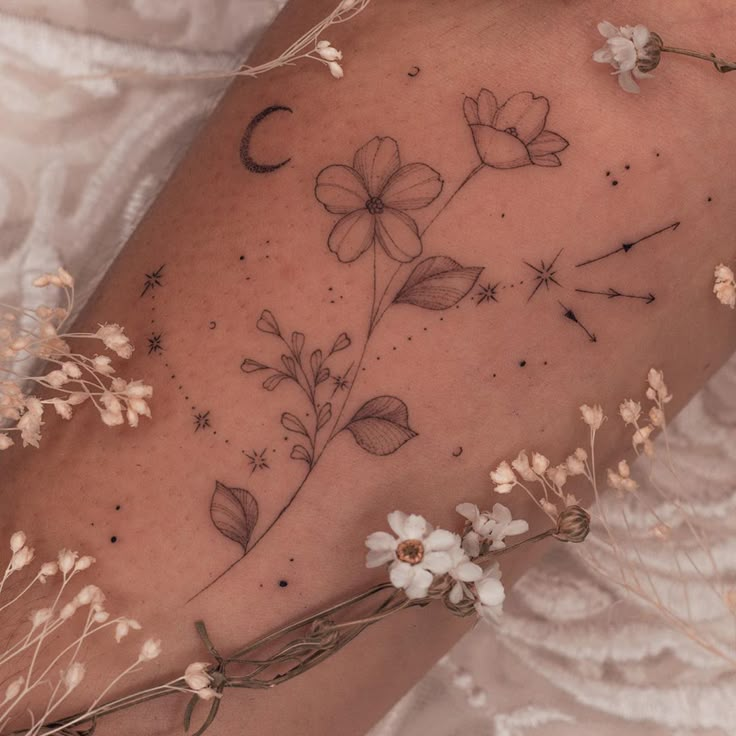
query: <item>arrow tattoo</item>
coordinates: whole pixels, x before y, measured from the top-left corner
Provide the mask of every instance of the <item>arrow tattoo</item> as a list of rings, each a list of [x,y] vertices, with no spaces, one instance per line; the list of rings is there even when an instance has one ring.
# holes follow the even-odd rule
[[[650,304],[655,301],[655,296],[651,291],[646,295],[629,294],[621,292],[613,288],[609,288],[607,291],[598,291],[582,289],[575,289],[576,292],[587,294],[605,296],[609,299],[612,299],[620,297],[625,298],[643,300],[646,304]]]
[[[681,222],[677,221],[652,233],[644,236],[635,241],[624,243],[616,249],[602,255],[586,261],[576,264],[576,268],[590,265],[614,255],[620,252],[627,253],[631,250],[638,244],[653,237],[669,230],[675,231],[679,226]]]
[[[573,310],[565,306],[562,302],[558,302],[565,312],[563,316],[571,321],[580,327],[586,334],[591,342],[597,342],[597,338],[595,334],[590,332],[586,326],[580,321],[576,315]]]

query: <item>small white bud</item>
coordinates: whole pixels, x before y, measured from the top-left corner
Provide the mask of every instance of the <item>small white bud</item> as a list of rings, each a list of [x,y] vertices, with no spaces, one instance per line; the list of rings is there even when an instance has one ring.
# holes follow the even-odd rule
[[[25,545],[27,540],[25,533],[22,531],[17,531],[11,536],[10,543],[10,548],[13,553],[20,551]]]
[[[16,698],[20,693],[22,688],[25,683],[25,679],[22,675],[11,682],[7,687],[5,691],[5,696],[2,705]]]
[[[341,65],[336,61],[328,61],[327,64],[331,74],[334,78],[339,79],[344,78],[344,71]]]
[[[11,559],[10,566],[11,570],[14,572],[18,571],[27,566],[32,560],[34,556],[34,548],[22,547],[21,549],[14,553]]]
[[[87,569],[96,562],[95,558],[88,555],[85,555],[77,560],[74,567],[75,571],[82,571]]]
[[[68,692],[76,688],[84,678],[86,671],[85,665],[80,662],[73,662],[67,669],[63,677],[63,682],[66,687]]]
[[[59,551],[57,560],[59,570],[64,574],[69,573],[73,568],[77,559],[78,553],[67,549],[63,549]]]
[[[160,640],[151,639],[147,639],[142,646],[139,655],[139,661],[149,661],[157,658],[160,654],[162,649]]]
[[[34,611],[31,615],[31,623],[33,630],[43,625],[51,619],[52,615],[52,610],[48,608],[45,608]]]
[[[207,672],[209,664],[205,662],[196,662],[187,666],[184,677],[185,681],[190,689],[195,690],[200,690],[207,687],[211,684],[212,679]]]

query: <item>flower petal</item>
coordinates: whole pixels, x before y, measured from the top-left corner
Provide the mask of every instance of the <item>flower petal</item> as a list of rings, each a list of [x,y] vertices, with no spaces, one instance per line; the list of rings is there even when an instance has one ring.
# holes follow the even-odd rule
[[[406,594],[408,598],[413,599],[426,597],[430,586],[433,580],[432,574],[423,568],[416,567],[413,578],[411,582],[405,589]]]
[[[469,125],[480,123],[478,108],[478,104],[476,100],[470,97],[466,97],[463,105],[463,109],[466,120]]]
[[[493,519],[499,524],[506,525],[513,519],[510,511],[505,505],[499,503],[495,503],[492,510]]]
[[[404,531],[404,526],[408,516],[403,512],[397,510],[388,514],[387,520],[390,527],[395,534],[400,538],[406,538]]]
[[[463,539],[462,543],[462,547],[464,551],[469,557],[474,558],[480,554],[480,539],[479,534],[471,530]]]
[[[407,539],[423,540],[427,532],[428,523],[421,515],[411,514],[406,519],[404,523],[404,534]]]
[[[505,600],[505,591],[502,583],[498,580],[494,578],[486,578],[476,583],[476,590],[481,603],[485,606],[491,607],[499,605]]]
[[[531,164],[528,152],[523,142],[514,136],[486,125],[470,125],[479,156],[484,164],[493,168],[506,169],[515,168]]]
[[[511,128],[515,128],[516,134],[521,141],[528,143],[538,136],[544,128],[549,108],[548,100],[544,97],[535,97],[531,92],[520,92],[509,98],[499,110],[493,126],[501,131]]]
[[[350,167],[341,165],[331,165],[322,170],[317,177],[315,189],[315,196],[329,212],[336,214],[346,214],[364,208],[369,196],[365,186],[357,171]]]
[[[508,536],[512,536],[525,533],[530,529],[527,521],[518,519],[520,520],[514,520],[509,523],[504,530],[504,534]]]
[[[640,89],[638,85],[634,80],[630,72],[626,71],[627,72],[621,72],[618,76],[620,86],[626,91],[630,93],[639,93]]]
[[[632,39],[637,49],[643,49],[650,40],[650,32],[646,26],[642,25],[636,25],[633,30]]]
[[[483,576],[483,569],[478,565],[471,562],[465,562],[453,570],[453,576],[458,580],[465,582],[474,582],[481,579]]]
[[[546,154],[544,155],[532,156],[531,160],[534,165],[552,167],[560,166],[561,162],[559,158],[554,154]]]
[[[462,503],[456,506],[456,512],[468,520],[472,522],[476,520],[479,515],[479,509],[477,505],[469,503]]]
[[[369,568],[379,567],[395,559],[395,554],[393,551],[385,550],[369,550],[366,555],[366,567]]]
[[[448,600],[452,603],[456,605],[462,600],[463,596],[463,587],[460,582],[456,582],[450,591],[448,596]]]
[[[375,137],[356,152],[353,163],[354,168],[365,183],[368,192],[371,197],[376,197],[380,195],[389,179],[400,168],[400,160],[398,146],[395,140],[389,137]]]
[[[410,210],[424,207],[431,203],[441,192],[443,183],[439,173],[427,165],[420,163],[405,165],[390,178],[380,196],[386,207],[402,210]]]
[[[397,540],[391,535],[386,532],[380,531],[371,534],[365,539],[365,544],[368,549],[378,551],[383,551],[387,550],[392,551],[397,547]]]
[[[528,146],[528,151],[532,157],[559,152],[563,150],[569,145],[568,141],[558,134],[548,130],[543,130]]]
[[[493,93],[484,88],[480,92],[478,96],[478,107],[479,123],[487,125],[493,125],[499,109],[498,103]]]
[[[397,588],[404,588],[412,582],[415,574],[415,568],[408,563],[398,561],[390,566],[389,574],[390,580],[393,586]]]
[[[607,21],[601,21],[597,26],[598,31],[600,32],[603,37],[610,38],[615,36],[619,34],[619,30],[616,26],[611,23]]]
[[[376,237],[388,256],[399,262],[410,262],[422,252],[422,246],[417,227],[413,219],[399,210],[387,208],[381,214],[376,216]]]
[[[459,546],[459,535],[443,529],[436,529],[429,534],[424,541],[425,550],[430,551],[446,551]]]
[[[451,557],[447,552],[439,551],[431,552],[425,554],[420,564],[422,568],[426,569],[435,574],[444,574],[450,571],[454,565]]]
[[[343,217],[336,223],[331,232],[328,241],[329,249],[336,254],[339,260],[343,262],[350,262],[355,260],[373,244],[376,232],[374,217],[365,208],[353,212]]]
[[[607,43],[605,46],[599,49],[594,52],[592,57],[594,61],[601,63],[606,63],[610,64],[613,63],[613,55]]]

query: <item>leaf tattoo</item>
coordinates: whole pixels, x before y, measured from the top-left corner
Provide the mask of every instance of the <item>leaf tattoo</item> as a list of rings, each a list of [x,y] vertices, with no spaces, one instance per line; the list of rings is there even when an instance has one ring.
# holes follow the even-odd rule
[[[368,452],[375,455],[387,455],[393,453],[408,441],[418,435],[409,427],[408,408],[404,402],[394,396],[380,396],[366,402],[355,414],[344,429],[350,431],[358,445]]]
[[[247,490],[239,488],[231,488],[217,480],[211,501],[210,512],[213,523],[220,533],[239,544],[243,550],[243,556],[247,551],[249,542],[258,520],[258,504],[252,494]]]

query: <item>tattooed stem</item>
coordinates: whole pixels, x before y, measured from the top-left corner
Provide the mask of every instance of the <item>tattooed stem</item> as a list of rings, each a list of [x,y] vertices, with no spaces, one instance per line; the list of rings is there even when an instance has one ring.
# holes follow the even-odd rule
[[[238,558],[216,577],[186,601],[187,604],[206,591],[243,560],[247,553],[245,550],[242,555]],[[255,542],[251,547],[255,546]]]
[[[485,167],[485,163],[481,163],[471,171],[436,213],[432,219],[419,235],[423,236],[432,225],[453,200],[460,191],[468,184],[471,179]]]

